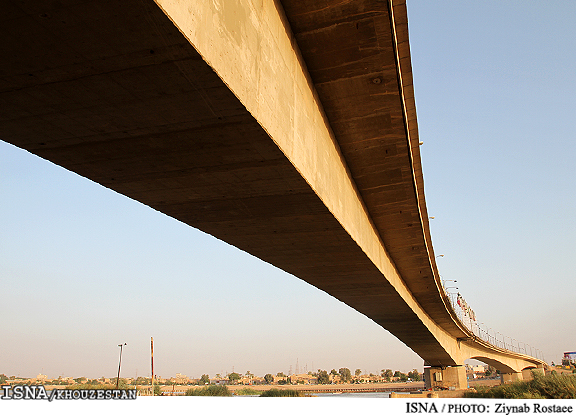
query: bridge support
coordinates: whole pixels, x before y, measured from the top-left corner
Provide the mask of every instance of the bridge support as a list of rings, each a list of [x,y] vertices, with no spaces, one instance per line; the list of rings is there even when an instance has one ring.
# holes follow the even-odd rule
[[[501,373],[501,382],[502,384],[511,383],[520,380],[524,380],[523,372],[512,372],[508,373]]]
[[[424,369],[425,381],[425,385],[426,389],[433,389],[437,388],[454,390],[463,389],[467,389],[467,384],[466,371],[464,366],[451,366],[447,367],[427,367]]]
[[[538,372],[545,376],[545,371],[543,366],[539,365],[538,367],[534,368],[535,367],[525,369],[520,372],[501,373],[501,384],[511,383],[518,380],[530,381],[533,377],[533,372]]]
[[[522,371],[522,375],[524,378],[524,380],[529,380],[533,378],[534,377],[533,372],[537,372],[541,374],[542,376],[546,375],[546,371],[544,370],[544,366],[540,365],[538,367],[534,367],[529,369],[525,369]]]
[[[522,376],[523,380],[527,381],[533,379],[533,372],[537,372],[541,374],[541,375],[545,375],[545,371],[543,366],[540,366],[536,368],[530,368],[522,370]]]

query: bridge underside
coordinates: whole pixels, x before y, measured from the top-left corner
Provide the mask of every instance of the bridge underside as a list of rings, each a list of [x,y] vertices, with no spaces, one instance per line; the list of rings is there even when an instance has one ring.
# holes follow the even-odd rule
[[[42,2],[30,2],[25,6],[15,6],[3,15],[3,37],[12,49],[2,63],[0,138],[5,140],[229,243],[318,287],[366,315],[432,361],[450,361],[450,357],[332,214],[261,126],[155,3],[138,1],[102,1],[51,9]]]
[[[268,104],[264,94],[251,101],[250,93],[229,85],[238,80],[240,85],[254,81],[240,71],[230,79],[207,63],[211,48],[190,43],[198,26],[185,21],[177,25],[166,15],[178,2],[160,1],[164,11],[151,0],[102,1],[86,2],[67,1],[48,7],[43,1],[8,2],[0,19],[3,47],[0,63],[0,138],[221,239],[312,284],[364,314],[401,340],[432,365],[462,364],[456,338],[461,332],[444,308],[435,284],[429,256],[427,225],[419,220],[423,202],[409,168],[420,172],[419,157],[410,157],[414,143],[406,139],[406,120],[403,114],[387,3],[374,1],[356,2],[355,18],[345,18],[346,7],[332,10],[330,16],[348,29],[363,30],[392,59],[375,72],[361,76],[342,62],[337,80],[324,64],[311,58],[319,46],[313,36],[327,36],[324,29],[311,27],[312,22],[323,22],[334,30],[318,13],[306,14],[296,1],[284,1],[288,17],[298,34],[292,38],[289,25],[273,29],[295,45],[297,37],[312,73],[306,93],[316,98],[315,82],[327,114],[319,112],[318,119],[330,119],[330,129],[311,119],[310,101],[300,102],[288,93],[284,97],[272,83],[261,82],[260,91],[274,97]],[[269,110],[267,115],[299,125],[303,132],[287,139],[275,132],[277,125],[259,116],[262,107],[292,102],[285,110]],[[230,42],[244,42],[247,29],[236,22],[249,19],[239,1],[228,0],[222,3],[235,10],[231,18],[212,11],[238,28],[227,33]],[[337,118],[359,99],[349,91],[381,86],[370,93],[378,99],[362,114]],[[291,151],[312,152],[305,141],[320,142],[325,130],[327,146],[317,149],[315,163],[296,163]],[[346,213],[355,209],[366,216],[366,230],[359,231],[346,224]],[[353,208],[331,187],[332,182],[349,181],[349,192],[357,198]],[[377,66],[374,56],[355,56],[356,65]],[[342,170],[341,175],[319,168],[325,158]],[[305,66],[293,66],[292,72],[302,71],[309,80]],[[347,99],[347,108],[340,108],[337,102]],[[388,22],[386,43],[384,34],[383,21]],[[278,6],[280,20],[287,20]],[[385,273],[379,262],[389,264]],[[207,20],[205,28],[217,24]],[[385,178],[386,185],[374,184]]]

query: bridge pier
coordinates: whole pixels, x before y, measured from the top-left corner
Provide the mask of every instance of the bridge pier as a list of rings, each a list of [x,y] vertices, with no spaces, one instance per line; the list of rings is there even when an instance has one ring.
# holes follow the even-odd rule
[[[424,368],[425,382],[425,389],[443,388],[452,390],[467,389],[467,384],[466,371],[464,366],[460,365],[461,366],[435,367],[428,367]]]
[[[545,376],[545,371],[543,366],[539,365],[538,367],[534,368],[535,367],[525,369],[520,372],[501,373],[501,384],[511,383],[518,380],[528,381],[533,378],[533,370]]]
[[[543,366],[541,365],[535,368],[530,368],[522,370],[522,377],[524,381],[527,381],[533,379],[533,372],[537,372],[541,374],[541,375],[545,375],[545,371]]]
[[[523,372],[512,372],[508,373],[501,373],[501,384],[505,384],[514,382],[520,380],[524,380]]]

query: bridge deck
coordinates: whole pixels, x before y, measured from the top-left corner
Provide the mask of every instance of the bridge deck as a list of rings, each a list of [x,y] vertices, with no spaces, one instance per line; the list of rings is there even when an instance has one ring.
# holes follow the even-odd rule
[[[0,19],[4,50],[0,64],[0,138],[223,240],[293,274],[350,305],[394,334],[432,364],[457,364],[453,358],[332,213],[262,126],[153,0],[101,1],[47,3],[9,1]],[[342,156],[370,217],[403,280],[422,309],[438,326],[439,330],[457,338],[464,334],[447,310],[438,285],[425,208],[409,64],[405,7],[401,1],[394,8],[394,23],[387,2],[370,0],[345,3],[326,1],[316,10],[310,1],[284,0],[282,4]]]

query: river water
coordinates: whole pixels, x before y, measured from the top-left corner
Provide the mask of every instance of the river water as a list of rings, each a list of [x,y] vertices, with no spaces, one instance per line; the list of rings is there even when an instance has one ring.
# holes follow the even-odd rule
[[[310,395],[317,397],[340,398],[390,398],[390,392],[363,392],[361,393],[317,393]]]

